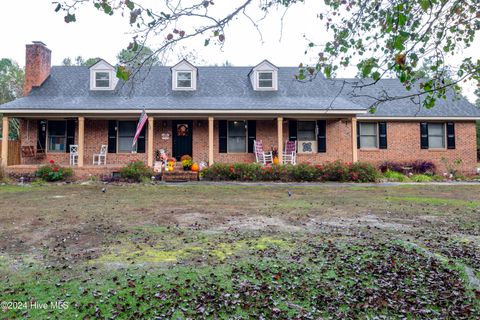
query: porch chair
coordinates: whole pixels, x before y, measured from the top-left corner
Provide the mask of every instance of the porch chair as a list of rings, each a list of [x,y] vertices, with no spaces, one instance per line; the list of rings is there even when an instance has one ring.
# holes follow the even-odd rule
[[[101,145],[100,153],[96,154],[93,154],[93,165],[106,165],[107,150],[108,146],[106,145]]]
[[[271,151],[269,152],[264,152],[262,140],[254,140],[254,151],[257,163],[261,163],[265,165],[269,163],[273,163],[273,155]]]
[[[70,145],[70,166],[73,166],[78,165],[78,145]]]
[[[285,149],[283,153],[283,164],[291,164],[295,165],[296,163],[297,143],[297,141],[286,141],[285,145]]]

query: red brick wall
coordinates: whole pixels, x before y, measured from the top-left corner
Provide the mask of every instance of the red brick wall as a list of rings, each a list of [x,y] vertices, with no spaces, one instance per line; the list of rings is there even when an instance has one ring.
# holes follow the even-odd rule
[[[34,86],[40,86],[44,81],[50,74],[51,62],[51,51],[44,44],[40,43],[35,43],[26,45],[26,53],[25,76],[24,87],[23,94],[24,96],[28,94]]]
[[[455,126],[456,136],[456,150],[420,150],[420,143],[419,122],[388,122],[388,149],[382,150],[358,150],[358,160],[371,162],[377,164],[386,161],[403,161],[428,160],[435,163],[441,173],[446,168],[440,160],[444,157],[452,162],[456,159],[463,159],[459,169],[466,173],[474,173],[476,165],[476,155],[475,122],[456,122]],[[347,162],[352,161],[351,120],[327,120],[327,153],[298,154],[297,163],[311,162],[316,163],[339,160]],[[108,138],[108,120],[85,120],[85,165],[92,164],[93,153],[98,153],[102,144],[107,144]],[[208,121],[193,121],[193,157],[195,162],[208,161]],[[170,155],[172,150],[172,138],[171,121],[161,120],[154,120],[154,150],[165,148]],[[258,120],[257,125],[257,139],[263,141],[266,150],[270,150],[272,146],[277,146],[277,120]],[[214,162],[252,162],[256,159],[252,153],[237,154],[219,153],[218,121],[214,121]],[[22,145],[36,145],[37,137],[37,120],[30,120],[28,132],[26,126],[26,120],[21,120],[21,135]],[[133,160],[147,161],[147,154],[116,153],[107,155],[107,163],[121,165]],[[42,162],[46,162],[52,159],[66,166],[69,162],[68,153],[47,153],[47,157]],[[288,123],[283,123],[284,141],[288,139]],[[39,163],[38,160],[26,158],[21,161],[25,164]],[[162,140],[162,133],[169,134],[168,140]],[[76,134],[78,137],[78,128]]]
[[[441,159],[446,158],[451,163],[457,159],[462,159],[462,164],[457,168],[466,174],[474,174],[476,166],[476,139],[475,122],[471,121],[459,122],[455,122],[455,131],[456,149],[435,150],[423,149],[420,148],[420,131],[419,122],[409,122],[398,121],[387,123],[387,131],[388,149],[363,150],[358,149],[358,160],[371,162],[375,164],[379,164],[385,161],[407,161],[424,160],[431,161],[437,166],[437,170],[440,174],[444,172],[445,166]]]

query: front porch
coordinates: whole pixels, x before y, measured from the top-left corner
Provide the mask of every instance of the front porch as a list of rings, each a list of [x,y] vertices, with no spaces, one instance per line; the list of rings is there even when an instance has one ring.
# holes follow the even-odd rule
[[[144,161],[148,166],[154,167],[157,151],[163,149],[171,157],[179,158],[186,153],[192,156],[195,163],[205,162],[210,165],[216,162],[228,163],[239,162],[255,162],[255,156],[252,152],[253,140],[261,140],[266,150],[277,148],[280,164],[285,141],[293,139],[297,140],[297,136],[311,134],[314,150],[306,153],[298,153],[297,163],[308,162],[315,163],[339,160],[350,162],[357,162],[356,119],[355,115],[335,115],[291,115],[284,117],[242,115],[204,116],[163,116],[157,115],[149,116],[138,142],[136,152],[131,151],[134,130],[138,119],[137,115],[81,116],[70,118],[42,115],[17,117],[21,118],[21,145],[31,147],[36,153],[43,150],[42,157],[33,156],[22,157],[20,166],[6,168],[18,172],[26,172],[52,160],[64,166],[70,166],[69,144],[78,145],[78,163],[75,167],[76,176],[84,178],[91,174],[99,175],[116,171],[131,161]],[[102,145],[108,146],[105,166],[92,166],[93,156],[99,152]],[[296,122],[312,123],[312,132],[303,132],[301,128],[297,128]],[[9,150],[2,145],[2,165],[7,167],[3,159],[7,159]],[[3,116],[3,134],[8,133],[8,117]],[[324,139],[322,150],[317,145],[318,139]],[[318,129],[321,122],[323,129]]]

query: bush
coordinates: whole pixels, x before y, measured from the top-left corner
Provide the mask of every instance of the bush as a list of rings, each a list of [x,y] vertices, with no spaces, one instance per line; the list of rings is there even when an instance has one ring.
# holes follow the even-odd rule
[[[433,181],[433,180],[432,176],[421,174],[417,174],[410,177],[411,181],[416,182],[429,182]]]
[[[70,168],[64,168],[54,162],[54,160],[50,160],[50,161],[49,165],[46,165],[41,167],[36,171],[35,175],[39,178],[46,181],[62,181],[69,177],[73,176],[73,170]]]
[[[417,160],[412,162],[396,162],[388,161],[383,163],[379,166],[379,170],[383,173],[387,171],[392,171],[402,173],[404,174],[405,168],[411,168],[409,172],[416,174],[427,174],[425,173],[433,174],[436,168],[434,164],[430,161]]]
[[[144,161],[131,161],[128,165],[124,167],[120,170],[120,174],[123,179],[131,181],[140,182],[151,178],[154,174],[152,169],[145,165]]]
[[[361,162],[352,163],[349,174],[350,178],[350,181],[359,182],[372,182],[378,180],[379,176],[379,174],[375,167],[376,166],[371,165],[373,164]]]
[[[336,160],[336,162],[326,163],[322,165],[301,164],[297,165],[274,165],[264,166],[255,163],[247,164],[240,163],[230,164],[215,164],[201,171],[201,176],[206,180],[225,180],[248,181],[282,181],[286,182],[291,181],[301,182],[322,181],[347,181],[370,182],[375,181],[378,177],[378,172],[372,164],[364,163],[347,164]]]
[[[388,181],[395,182],[403,182],[408,181],[408,178],[406,176],[399,172],[388,170],[383,174]]]

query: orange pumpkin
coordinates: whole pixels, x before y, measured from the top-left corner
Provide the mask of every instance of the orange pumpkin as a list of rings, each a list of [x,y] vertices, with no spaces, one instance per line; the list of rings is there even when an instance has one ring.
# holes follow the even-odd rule
[[[274,165],[278,165],[279,164],[279,160],[278,157],[274,157],[273,162]]]
[[[199,165],[196,163],[195,163],[191,166],[190,170],[191,168],[191,171],[199,171]]]

